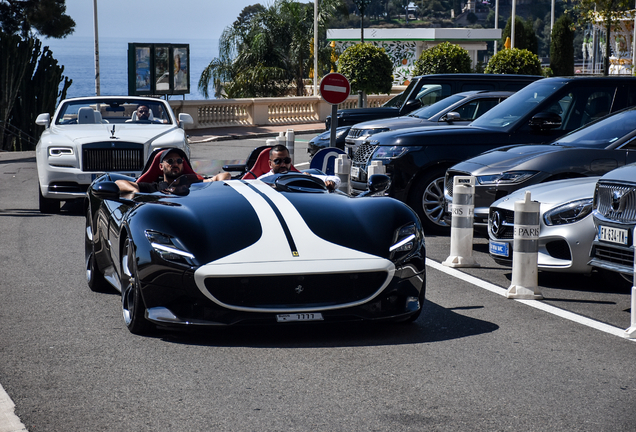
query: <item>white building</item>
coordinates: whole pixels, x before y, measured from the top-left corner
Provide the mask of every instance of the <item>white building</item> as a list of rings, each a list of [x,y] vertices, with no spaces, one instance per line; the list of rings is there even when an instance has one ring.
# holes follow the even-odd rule
[[[384,49],[394,63],[394,85],[404,85],[412,76],[415,62],[424,50],[443,42],[449,42],[460,46],[469,52],[473,68],[477,64],[478,52],[487,50],[486,42],[501,40],[502,29],[443,28],[384,29],[380,28],[364,28],[364,43],[371,43]],[[340,53],[350,46],[360,42],[361,29],[332,29],[327,31],[327,40],[335,41]]]

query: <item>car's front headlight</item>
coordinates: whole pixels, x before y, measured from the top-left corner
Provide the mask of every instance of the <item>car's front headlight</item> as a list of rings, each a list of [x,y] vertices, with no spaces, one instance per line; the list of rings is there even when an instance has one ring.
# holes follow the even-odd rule
[[[510,171],[502,173],[493,175],[477,176],[477,182],[481,185],[514,184],[521,183],[529,179],[538,173],[538,171]]]
[[[549,226],[558,225],[570,224],[581,220],[588,216],[591,213],[593,200],[592,198],[585,199],[574,201],[564,204],[548,211],[544,215],[544,223]]]
[[[422,238],[417,226],[415,223],[411,223],[400,228],[395,231],[393,245],[389,248],[391,259],[395,259],[397,257],[401,257],[406,256],[417,249]]]
[[[379,146],[375,151],[372,157],[373,160],[388,160],[395,159],[400,157],[414,148],[407,146]]]
[[[187,251],[187,249],[183,246],[179,240],[171,236],[150,230],[146,230],[145,234],[153,250],[164,260],[181,264],[193,265],[194,255]]]

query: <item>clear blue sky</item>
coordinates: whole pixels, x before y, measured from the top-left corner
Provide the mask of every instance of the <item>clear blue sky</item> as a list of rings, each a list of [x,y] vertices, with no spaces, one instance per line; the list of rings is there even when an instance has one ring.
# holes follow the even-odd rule
[[[271,0],[120,0],[97,0],[99,37],[106,37],[151,38],[169,43],[171,39],[218,39],[225,28],[233,23],[244,7],[258,3],[267,6],[271,4]],[[93,0],[66,0],[67,12],[76,22],[75,31],[71,37],[93,37]]]

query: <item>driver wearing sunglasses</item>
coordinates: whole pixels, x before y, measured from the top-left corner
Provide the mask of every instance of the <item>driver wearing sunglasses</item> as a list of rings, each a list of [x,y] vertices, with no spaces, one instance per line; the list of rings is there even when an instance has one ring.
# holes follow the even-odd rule
[[[284,174],[290,172],[292,165],[292,160],[286,146],[280,144],[275,146],[270,150],[269,159],[269,163],[270,171],[260,176],[259,179],[275,174]],[[332,191],[340,185],[340,179],[336,176],[316,176],[323,180],[328,190]]]
[[[184,163],[186,160],[186,156],[184,152],[178,148],[174,148],[163,152],[161,157],[159,166],[163,175],[162,181],[152,182],[154,183],[135,182],[124,180],[117,180],[116,182],[121,192],[136,192],[149,193],[167,190],[172,182],[184,174]],[[229,180],[231,177],[230,173],[224,172],[209,178],[204,178],[202,182],[209,182],[223,180]]]

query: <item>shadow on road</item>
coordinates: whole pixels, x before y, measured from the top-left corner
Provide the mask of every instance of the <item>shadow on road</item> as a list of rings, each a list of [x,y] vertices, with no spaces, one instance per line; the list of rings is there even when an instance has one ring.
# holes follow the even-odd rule
[[[428,343],[468,337],[495,331],[500,327],[492,323],[464,316],[450,309],[446,309],[426,300],[422,314],[416,322],[411,324],[395,323],[350,323],[294,325],[279,325],[252,327],[211,328],[188,332],[162,330],[160,336],[164,341],[179,344],[232,347],[281,348],[311,348],[373,346]],[[454,309],[457,310],[472,309],[472,307]]]

